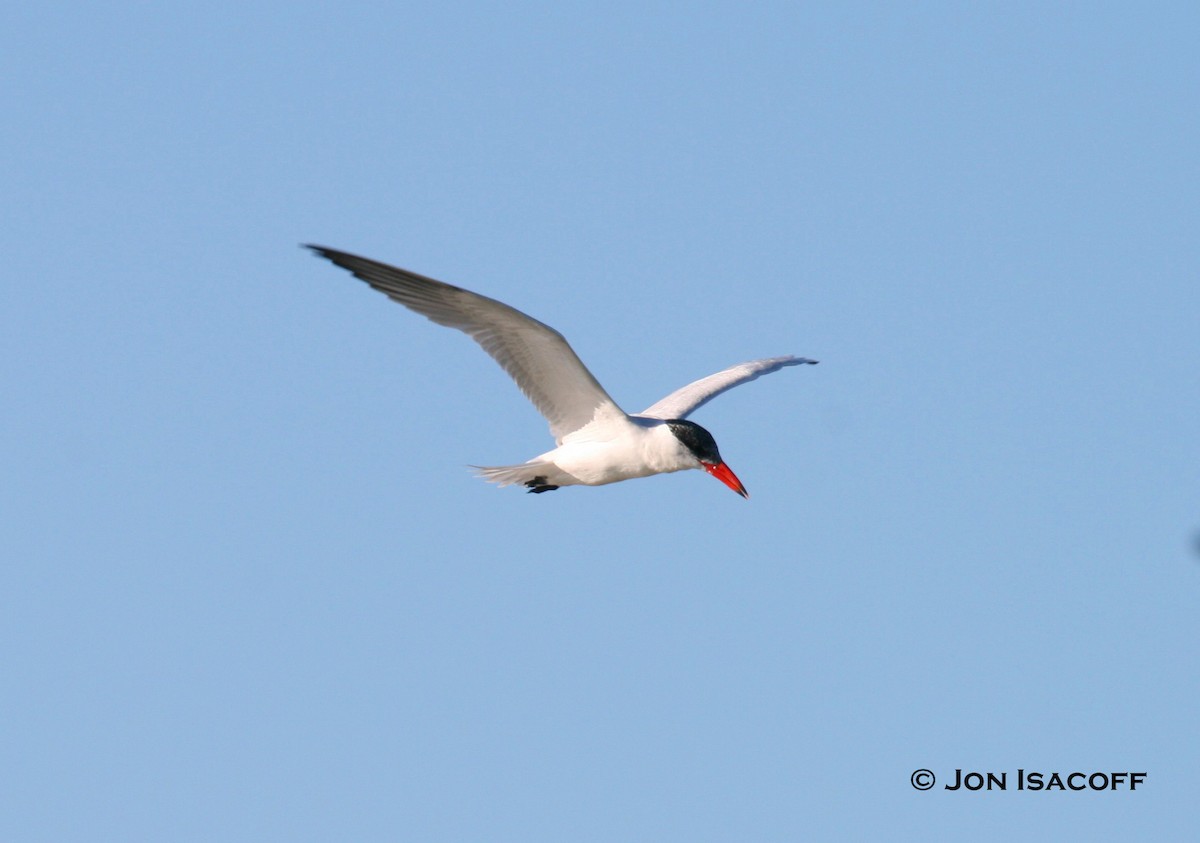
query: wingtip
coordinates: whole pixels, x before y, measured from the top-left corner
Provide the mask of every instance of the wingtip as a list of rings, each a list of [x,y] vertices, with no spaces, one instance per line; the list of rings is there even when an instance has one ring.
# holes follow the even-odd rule
[[[300,247],[309,250],[316,256],[330,261],[344,268],[352,269],[343,262],[354,258],[354,255],[333,248],[311,243],[302,243]]]

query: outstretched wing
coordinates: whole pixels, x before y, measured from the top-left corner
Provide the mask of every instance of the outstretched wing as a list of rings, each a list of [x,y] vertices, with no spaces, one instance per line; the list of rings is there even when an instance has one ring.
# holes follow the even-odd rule
[[[788,366],[804,364],[815,364],[819,361],[793,356],[782,356],[745,362],[693,382],[683,387],[660,400],[638,415],[662,419],[684,419],[701,406],[728,390]]]
[[[355,255],[311,244],[309,249],[350,272],[390,298],[437,323],[464,331],[501,365],[549,423],[552,435],[558,440],[600,417],[625,415],[580,360],[563,336],[552,328],[503,303],[412,272]]]

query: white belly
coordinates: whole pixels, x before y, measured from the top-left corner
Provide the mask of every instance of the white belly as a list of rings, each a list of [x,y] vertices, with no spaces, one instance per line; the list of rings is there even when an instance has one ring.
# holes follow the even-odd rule
[[[566,437],[559,447],[538,457],[530,462],[551,462],[570,478],[558,485],[601,485],[630,479],[700,467],[699,463],[662,422],[650,423],[640,420],[622,425],[606,439],[597,438],[586,429]]]

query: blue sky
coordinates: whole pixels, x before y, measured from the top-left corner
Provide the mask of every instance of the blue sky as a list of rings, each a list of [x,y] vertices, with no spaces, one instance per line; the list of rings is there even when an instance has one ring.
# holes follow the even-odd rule
[[[542,4],[30,4],[3,12],[3,250],[0,572],[0,836],[7,840],[674,840],[1179,838],[1195,830],[1200,562],[1200,303],[1197,13],[1193,4]],[[482,484],[464,466],[521,462],[550,446],[544,421],[467,338],[422,320],[297,247],[311,241],[385,260],[500,298],[561,330],[616,400],[633,412],[690,380],[744,359],[792,353],[821,359],[733,391],[696,413],[753,496],[745,502],[699,471],[537,496]],[[908,780],[914,770],[1146,771],[1136,793],[915,792]]]

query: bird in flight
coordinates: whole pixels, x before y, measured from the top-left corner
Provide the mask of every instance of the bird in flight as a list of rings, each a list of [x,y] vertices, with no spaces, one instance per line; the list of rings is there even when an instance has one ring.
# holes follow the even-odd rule
[[[314,253],[343,268],[393,300],[439,324],[458,329],[471,337],[500,365],[547,420],[557,447],[520,465],[476,467],[480,477],[503,486],[519,484],[532,493],[541,493],[572,485],[598,485],[689,469],[702,469],[742,496],[749,497],[745,487],[723,460],[711,433],[686,418],[701,406],[727,390],[785,367],[818,362],[793,355],[748,361],[700,379],[673,392],[638,414],[626,414],[610,397],[558,331],[499,301],[393,266],[326,247],[307,245]]]

